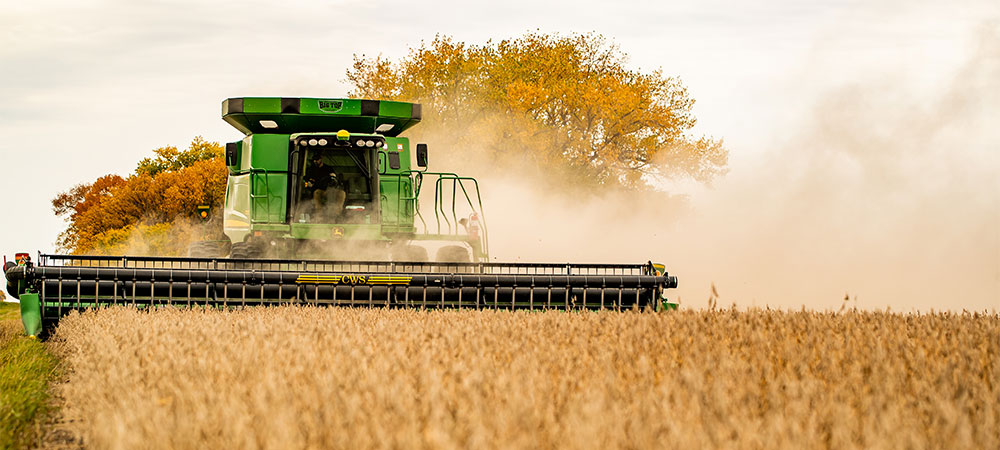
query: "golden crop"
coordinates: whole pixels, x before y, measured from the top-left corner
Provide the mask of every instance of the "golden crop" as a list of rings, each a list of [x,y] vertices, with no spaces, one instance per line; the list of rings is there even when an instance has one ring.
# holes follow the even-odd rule
[[[67,363],[67,380],[58,390],[64,401],[62,425],[92,448],[714,448],[1000,448],[1000,316],[993,314],[902,314],[875,312],[684,311],[667,313],[532,313],[276,307],[233,311],[165,310],[148,313],[119,307],[70,316],[62,321],[54,342]]]

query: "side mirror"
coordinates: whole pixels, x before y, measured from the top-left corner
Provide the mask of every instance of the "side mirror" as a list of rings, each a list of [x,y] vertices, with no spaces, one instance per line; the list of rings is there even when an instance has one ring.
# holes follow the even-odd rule
[[[234,142],[235,143],[227,143],[225,148],[226,166],[236,166],[238,162],[238,148],[239,144]]]
[[[427,159],[428,155],[427,144],[419,143],[416,147],[416,163],[418,167],[427,168]]]

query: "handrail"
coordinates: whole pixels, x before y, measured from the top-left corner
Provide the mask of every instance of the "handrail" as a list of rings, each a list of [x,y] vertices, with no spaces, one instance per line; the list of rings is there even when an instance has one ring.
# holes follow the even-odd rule
[[[311,259],[253,259],[129,256],[95,255],[56,255],[39,253],[37,266],[83,266],[78,263],[90,263],[92,267],[99,262],[108,267],[163,268],[180,268],[197,267],[208,262],[227,263],[252,263],[257,270],[290,270],[285,267],[298,267],[300,271],[335,272],[345,270],[369,272],[373,273],[410,271],[417,272],[454,272],[456,268],[475,270],[469,273],[498,274],[515,274],[610,275],[651,275],[649,264],[595,263],[547,263],[529,262],[525,263],[477,262],[458,263],[448,262],[414,262],[396,263],[389,261],[354,261]]]
[[[481,233],[482,250],[484,255],[489,255],[488,230],[478,181],[474,178],[461,176],[455,173],[447,172],[430,172],[418,170],[410,170],[395,174],[384,174],[385,177],[395,177],[397,181],[397,212],[412,207],[414,219],[420,222],[426,234],[429,229],[420,209],[420,195],[422,190],[424,175],[436,176],[434,198],[434,209],[437,234],[458,234],[460,230],[457,209],[457,205],[459,201],[457,194],[461,191],[468,207],[478,216]],[[452,191],[450,219],[445,194],[446,182],[450,182]],[[413,197],[404,195],[403,188],[403,180],[409,180],[413,188]],[[442,233],[442,218],[445,222],[446,233]],[[475,200],[473,200],[471,190],[475,188]],[[473,186],[466,186],[465,182],[470,182]]]
[[[270,206],[271,202],[270,198],[269,179],[270,174],[266,168],[252,168],[248,170],[250,177],[250,193],[252,213],[250,219],[252,223],[266,223],[270,222]],[[254,194],[256,186],[254,182],[255,176],[260,172],[264,172],[264,187],[265,193],[262,195],[258,194]],[[263,197],[265,205],[265,220],[261,220],[255,219],[259,216],[256,213],[257,199]]]
[[[452,218],[456,223],[456,232],[457,232],[458,221],[456,208],[457,200],[457,191],[456,187],[460,187],[465,198],[472,211],[478,215],[482,232],[483,252],[488,255],[488,230],[478,182],[475,178],[459,176],[455,174],[450,173],[440,175],[436,183],[436,191],[441,191],[442,204],[440,205],[442,214],[445,215],[448,213],[444,210],[443,193],[443,181],[452,181]],[[465,181],[471,181],[474,185],[476,190],[477,202],[480,208],[477,210],[464,184]]]

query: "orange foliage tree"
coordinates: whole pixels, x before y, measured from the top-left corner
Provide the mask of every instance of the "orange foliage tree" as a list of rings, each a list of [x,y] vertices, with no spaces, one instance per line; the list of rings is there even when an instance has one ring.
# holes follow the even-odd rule
[[[626,55],[598,34],[561,36],[532,33],[516,39],[470,45],[440,36],[396,62],[380,57],[356,57],[346,76],[353,85],[352,96],[422,102],[425,123],[413,131],[410,136],[451,147],[444,155],[457,155],[448,163],[460,166],[476,155],[491,165],[499,164],[545,176],[561,174],[586,183],[641,188],[660,177],[686,177],[707,183],[725,172],[729,154],[720,140],[688,135],[696,120],[691,112],[694,102],[679,79],[664,76],[661,71],[642,72],[628,68]]]
[[[175,147],[165,147],[154,150],[155,157],[143,159],[132,174],[125,178],[115,175],[105,175],[91,183],[78,185],[58,195],[52,202],[55,215],[65,216],[69,227],[59,235],[57,244],[62,250],[77,254],[123,254],[180,255],[185,253],[190,242],[202,238],[204,234],[217,235],[221,229],[218,219],[211,221],[207,230],[198,224],[196,218],[198,205],[211,205],[218,217],[226,187],[226,172],[222,145],[196,137],[187,150],[179,150]]]

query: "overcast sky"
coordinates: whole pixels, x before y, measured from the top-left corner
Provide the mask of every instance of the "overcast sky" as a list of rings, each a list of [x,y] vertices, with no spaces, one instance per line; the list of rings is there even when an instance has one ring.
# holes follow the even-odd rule
[[[791,131],[817,100],[839,86],[885,79],[907,85],[910,92],[929,92],[956,76],[976,50],[977,33],[1000,26],[1000,1],[813,1],[549,2],[510,0],[501,2],[435,1],[151,1],[37,0],[30,2],[3,1],[0,13],[0,164],[5,211],[0,227],[0,251],[9,257],[18,250],[52,252],[56,236],[66,225],[51,212],[50,200],[59,192],[107,173],[126,174],[154,148],[167,145],[186,146],[194,135],[221,142],[237,140],[241,135],[220,119],[220,101],[233,96],[345,96],[348,87],[343,79],[354,54],[404,56],[408,49],[441,33],[471,43],[514,37],[535,29],[545,33],[597,32],[616,42],[630,57],[631,66],[680,77],[696,100],[697,133],[724,138],[731,151],[734,174]],[[989,151],[998,150],[993,141],[984,143]]]

